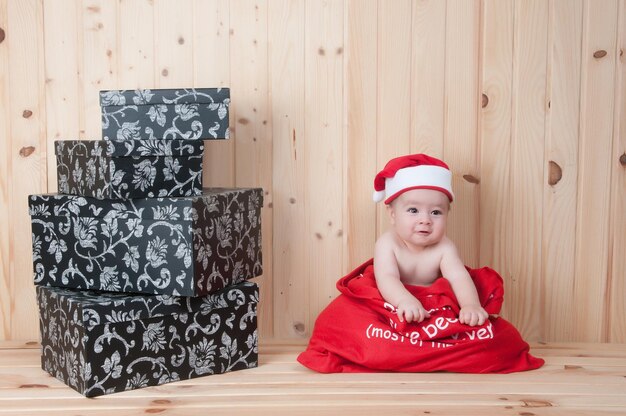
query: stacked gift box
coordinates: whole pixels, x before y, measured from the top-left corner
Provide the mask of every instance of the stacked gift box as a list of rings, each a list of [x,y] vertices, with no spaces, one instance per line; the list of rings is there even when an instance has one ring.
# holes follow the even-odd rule
[[[39,306],[43,369],[88,397],[257,366],[258,345],[256,311],[259,287],[247,280],[262,273],[260,211],[264,199],[260,188],[202,188],[202,160],[206,139],[228,139],[229,89],[106,91],[100,92],[104,140],[56,141],[58,194],[30,195],[29,206],[32,223],[34,278]]]

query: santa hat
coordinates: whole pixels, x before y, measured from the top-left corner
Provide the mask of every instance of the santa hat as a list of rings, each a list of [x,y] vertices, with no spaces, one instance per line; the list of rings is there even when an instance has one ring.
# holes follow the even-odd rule
[[[445,194],[452,203],[454,197],[451,184],[452,180],[452,174],[447,165],[442,161],[424,154],[414,154],[394,158],[387,163],[384,169],[377,174],[374,180],[374,185],[375,191],[373,195],[373,199],[376,203],[385,199],[385,204],[389,204],[396,198],[404,192],[414,189],[430,189],[439,191]]]

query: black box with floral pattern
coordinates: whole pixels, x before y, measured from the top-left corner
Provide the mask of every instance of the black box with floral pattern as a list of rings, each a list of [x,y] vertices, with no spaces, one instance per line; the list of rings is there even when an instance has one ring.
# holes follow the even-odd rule
[[[57,179],[59,193],[106,199],[125,199],[154,197],[199,195],[202,191],[202,165],[204,146],[203,141],[173,140],[151,140],[147,139],[116,142],[105,140],[71,140],[55,141],[55,151],[57,162]]]
[[[41,365],[44,370],[85,396],[91,397],[241,369],[256,367],[258,362],[257,306],[258,300],[258,286],[250,282],[243,282],[211,295],[196,298],[155,295],[132,295],[75,290],[37,286],[37,297],[40,313],[40,326],[42,350]]]
[[[165,139],[208,140],[229,138],[229,120],[230,90],[226,88],[189,88],[185,89],[164,89],[116,90],[100,91],[100,100],[103,138],[108,140],[151,139]]]
[[[34,280],[37,285],[120,292],[191,296],[202,296],[262,274],[261,228],[262,188],[204,188],[202,195],[189,197],[132,199],[119,201],[58,194],[33,195],[29,196],[29,210],[31,215]]]

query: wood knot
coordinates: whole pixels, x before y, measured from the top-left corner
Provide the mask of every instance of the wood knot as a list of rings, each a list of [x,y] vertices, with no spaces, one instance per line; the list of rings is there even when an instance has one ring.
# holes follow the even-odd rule
[[[49,388],[49,386],[48,385],[40,384],[36,384],[32,383],[34,384],[23,384],[18,387],[21,388]]]
[[[323,47],[320,47],[318,50],[318,54],[321,56],[324,56],[325,55],[325,51]]]
[[[182,37],[179,37],[177,41],[179,45],[183,45],[185,43],[185,39],[181,36]]]
[[[564,370],[576,370],[581,369],[584,367],[577,365],[564,365]]]
[[[29,156],[35,151],[35,147],[31,146],[26,146],[28,147],[22,147],[19,152],[19,155],[24,158]]]
[[[163,77],[164,76],[168,76],[169,72],[167,68],[164,68],[161,73]]]
[[[549,167],[548,182],[550,186],[555,186],[562,178],[562,170],[560,166],[555,162],[553,161],[549,161]]]
[[[3,28],[0,28],[0,43],[1,43],[5,40],[6,36],[6,34]]]
[[[624,167],[626,167],[626,153],[624,153],[620,156],[619,161],[619,163]]]
[[[553,405],[551,402],[543,400],[522,400],[523,404],[524,402],[523,407],[537,408],[538,407],[552,407]]]
[[[463,179],[470,183],[477,184],[481,183],[480,182],[480,180],[474,176],[473,175],[465,174],[467,175],[463,175]]]
[[[605,57],[607,54],[608,53],[604,50],[597,50],[599,51],[595,51],[593,55],[594,58],[599,59]]]
[[[22,117],[28,119],[26,118],[30,118],[33,114],[34,113],[30,110],[24,110],[22,116]]]
[[[151,401],[152,404],[159,405],[171,404],[171,401],[167,399],[156,399]]]
[[[487,95],[483,93],[482,96],[482,108],[488,107],[487,106],[489,102],[489,99]]]
[[[243,125],[247,125],[249,122],[250,121],[246,118],[242,118],[244,117],[237,119],[238,123],[239,123]]]
[[[303,323],[299,322],[295,322],[293,326],[294,330],[298,333],[300,334],[304,333],[305,327]]]
[[[161,413],[167,410],[163,408],[150,408],[145,410],[145,413],[152,414]]]

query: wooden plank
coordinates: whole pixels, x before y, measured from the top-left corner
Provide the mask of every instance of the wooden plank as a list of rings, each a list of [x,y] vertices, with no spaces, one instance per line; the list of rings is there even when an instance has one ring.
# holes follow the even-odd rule
[[[11,179],[12,149],[10,126],[11,113],[9,105],[10,101],[9,90],[10,86],[9,61],[9,50],[7,36],[11,36],[9,25],[7,9],[8,0],[0,0],[0,230],[11,230],[11,224],[9,216],[11,211],[12,183]],[[10,266],[11,232],[2,232],[0,236],[0,340],[10,339],[11,325],[11,270]]]
[[[118,8],[119,14],[118,20],[117,48],[118,54],[117,65],[117,89],[155,88],[154,53],[154,6],[152,0],[119,0]]]
[[[573,298],[574,282],[576,227],[576,209],[578,146],[580,106],[580,77],[583,5],[582,1],[555,0],[551,4],[550,16],[549,69],[548,114],[546,120],[546,134],[544,167],[543,238],[542,257],[543,271],[543,306],[546,316],[551,317],[544,323],[541,340],[571,340],[576,322],[571,317],[576,306]]]
[[[22,340],[18,339],[19,340],[0,340],[0,350],[3,349],[39,349],[41,346],[39,341]]]
[[[611,240],[610,265],[610,286],[608,319],[609,327],[608,341],[613,342],[626,343],[626,322],[623,318],[626,314],[626,306],[624,300],[626,296],[626,251],[626,183],[626,58],[623,53],[626,46],[626,0],[621,0],[619,4],[618,42],[614,53],[620,58],[616,60],[616,73],[617,84],[615,90],[615,121],[613,133],[613,149],[611,157],[612,175],[611,202],[611,223],[610,228],[612,235]]]
[[[510,276],[507,241],[512,238],[509,234],[510,196],[509,184],[510,178],[512,97],[514,20],[514,2],[510,0],[486,0],[483,7],[482,64],[482,109],[480,124],[481,133],[480,142],[481,157],[480,162],[480,265],[492,267],[504,277]],[[503,307],[503,314],[507,314],[507,302]]]
[[[41,354],[41,349],[5,349],[1,351],[0,358],[0,367],[4,368],[23,367],[35,367],[39,365],[38,361]]]
[[[146,389],[139,389],[125,392],[115,400],[115,405],[125,401],[148,404],[152,400],[161,397],[174,397],[178,407],[198,405],[204,400],[220,400],[235,396],[239,399],[247,400],[273,399],[288,402],[294,397],[322,398],[334,396],[334,400],[340,401],[357,396],[364,400],[374,397],[382,398],[388,395],[388,401],[394,398],[417,402],[424,398],[441,402],[447,396],[461,397],[458,401],[450,400],[452,405],[484,400],[488,402],[499,396],[509,397],[510,400],[519,400],[528,395],[535,401],[543,400],[556,403],[572,396],[578,396],[577,403],[585,398],[592,404],[603,404],[602,398],[615,405],[626,405],[626,385],[543,383],[532,382],[511,384],[505,383],[466,382],[452,383],[435,383],[424,380],[413,383],[390,383],[386,384],[351,382],[327,383],[322,382],[313,384],[298,382],[287,384],[260,383],[256,384],[244,384],[234,383],[214,384],[210,386],[193,384],[194,380],[174,383],[170,383]],[[0,403],[8,406],[17,401],[34,398],[51,403],[58,402],[59,407],[66,405],[70,408],[81,405],[84,400],[81,396],[69,401],[67,391],[61,388],[32,388],[12,389],[0,389]],[[114,399],[110,396],[99,399],[101,407],[111,406]],[[57,381],[51,384],[57,385],[62,383]],[[41,405],[34,403],[35,409]]]
[[[508,303],[507,316],[527,340],[538,340],[541,333],[541,301],[542,275],[541,277],[543,169],[546,103],[546,65],[547,49],[548,3],[542,0],[534,1],[515,2],[515,24],[513,66],[513,88],[512,93],[515,98],[513,109],[510,188],[511,192],[509,218],[511,226],[509,235],[510,277],[505,277],[505,284],[508,288],[508,295],[505,293],[505,303]]]
[[[217,409],[227,407],[233,410],[254,410],[257,406],[270,405],[278,407],[291,406],[303,408],[314,407],[328,411],[340,411],[345,407],[377,407],[381,410],[391,405],[393,408],[435,406],[447,406],[461,412],[468,407],[479,406],[492,406],[492,412],[486,414],[499,414],[504,409],[513,408],[519,412],[525,410],[533,410],[533,414],[539,414],[543,408],[552,407],[565,409],[612,410],[624,410],[626,405],[626,397],[618,395],[580,395],[576,396],[553,394],[480,394],[418,393],[401,389],[382,392],[377,392],[375,386],[369,389],[344,388],[345,393],[341,394],[329,389],[318,392],[280,390],[274,389],[262,391],[257,394],[251,394],[245,388],[238,392],[236,386],[232,388],[232,393],[220,395],[219,391],[207,390],[196,396],[192,396],[190,390],[179,388],[172,392],[170,384],[152,389],[161,392],[160,397],[135,397],[132,392],[86,400],[73,391],[73,397],[57,389],[20,389],[29,400],[17,399],[9,397],[1,401],[3,406],[0,412],[11,411],[19,407],[22,411],[41,412],[50,409],[73,411],[108,409],[117,412],[126,409],[140,409],[148,413],[157,413],[169,410],[177,412],[184,409]]]
[[[42,2],[43,8],[43,25],[45,42],[44,46],[46,114],[47,138],[47,153],[46,161],[48,181],[47,191],[55,193],[57,189],[56,168],[56,159],[54,153],[54,140],[78,139],[80,135],[81,116],[80,100],[79,59],[82,60],[79,37],[83,37],[80,29],[80,2],[76,0],[66,0],[63,8],[49,2]]]
[[[193,10],[191,0],[178,1],[174,0],[154,0],[154,20],[155,30],[154,34],[155,56],[155,63],[154,67],[156,86],[160,88],[183,88],[193,83],[193,56],[193,36],[192,25],[188,23],[193,21]]]
[[[462,387],[469,391],[473,390],[471,383],[478,383],[489,386],[489,389],[496,389],[504,380],[511,391],[518,392],[518,384],[522,388],[530,384],[544,385],[544,392],[551,391],[555,387],[568,394],[573,393],[566,386],[575,385],[576,390],[590,385],[599,386],[609,386],[614,390],[624,389],[626,382],[624,378],[624,366],[620,371],[610,367],[588,367],[566,368],[562,365],[549,365],[542,368],[540,375],[536,372],[526,372],[504,375],[483,375],[442,373],[424,374],[400,373],[381,373],[374,376],[354,373],[340,374],[319,374],[310,372],[302,367],[296,367],[290,372],[280,371],[286,366],[279,364],[273,364],[241,372],[234,372],[192,379],[183,382],[185,386],[201,386],[206,389],[224,385],[236,385],[250,387],[259,386],[273,386],[278,389],[285,385],[294,385],[313,386],[320,385],[341,387],[347,384],[372,385],[380,385],[384,390],[394,385],[410,385],[417,391],[439,385],[442,391]],[[67,386],[50,375],[39,367],[20,367],[0,368],[0,389],[15,389],[35,387],[70,390]],[[152,391],[145,391],[144,395],[151,395]]]
[[[229,0],[193,0],[193,57],[194,87],[230,87],[230,37],[229,33],[230,19]],[[234,153],[235,145],[234,140],[217,140],[213,141],[205,141],[205,151],[203,161],[203,187],[232,187],[235,183],[235,160]]]
[[[272,202],[273,198],[272,179],[272,144],[268,84],[268,41],[267,37],[268,25],[268,8],[266,0],[251,2],[243,0],[230,1],[230,57],[231,97],[232,101],[231,128],[235,142],[235,185],[241,187],[258,186],[264,189],[264,207],[262,211],[262,222],[263,276],[256,280],[260,287],[259,324],[260,336],[270,337],[273,331],[272,238]]]
[[[425,153],[442,159],[444,155],[445,79],[442,75],[445,71],[446,53],[446,32],[447,24],[442,24],[446,19],[447,2],[439,0],[412,2],[411,104],[411,130],[410,153]]]
[[[10,262],[10,331],[8,339],[29,339],[36,338],[38,333],[38,317],[33,280],[31,223],[28,213],[28,194],[40,193],[46,190],[46,153],[46,132],[45,128],[46,110],[44,95],[43,24],[42,3],[35,0],[20,2],[9,2],[7,12],[11,36],[7,36],[9,60],[9,72],[12,76],[9,88],[10,146],[9,154],[11,158],[9,177],[12,190],[10,196],[11,206],[9,215],[10,225],[8,232],[10,244],[8,261]]]
[[[594,352],[605,351],[612,351],[617,350],[626,352],[626,343],[608,343],[586,342],[568,342],[536,342],[530,344],[532,348],[547,349],[573,349],[571,348],[586,350],[593,350]]]
[[[347,172],[347,183],[345,191],[347,197],[346,226],[347,251],[344,257],[344,268],[350,270],[373,256],[373,249],[376,237],[376,204],[372,202],[373,179],[377,172],[376,154],[377,130],[377,64],[377,48],[372,47],[377,43],[377,0],[347,0],[346,5],[346,55],[345,94],[347,118],[345,171]]]
[[[376,151],[377,163],[376,173],[382,169],[390,159],[410,153],[411,121],[411,65],[412,37],[411,26],[412,22],[411,1],[401,0],[392,2],[378,1],[378,51],[377,72],[378,76],[377,123],[377,147]],[[380,203],[377,209],[377,237],[389,228],[388,216],[384,204]]]
[[[315,373],[295,363],[295,355],[291,355],[291,363],[266,362],[263,355],[259,367],[241,372],[233,372],[207,377],[202,377],[185,381],[185,385],[201,385],[207,387],[215,385],[273,385],[277,386],[294,384],[311,385],[321,384],[330,385],[339,385],[348,383],[389,385],[396,384],[411,384],[415,386],[422,384],[452,385],[478,383],[492,385],[500,384],[505,380],[512,390],[516,384],[573,385],[608,385],[625,387],[626,381],[624,377],[625,366],[580,366],[556,364],[547,364],[539,370],[531,372],[512,373],[507,375],[491,374],[473,374],[437,373],[422,374],[408,373],[385,373],[371,374],[347,373],[321,374]],[[23,388],[22,385],[47,385],[51,388],[68,388],[62,383],[53,382],[55,379],[37,365],[26,366],[0,367],[0,388]],[[33,362],[38,362],[38,357],[32,357]]]
[[[269,56],[270,95],[272,120],[273,160],[280,161],[273,166],[273,249],[273,290],[274,308],[273,337],[307,337],[311,332],[313,322],[310,318],[308,308],[302,307],[308,303],[309,272],[302,265],[307,263],[307,240],[302,238],[307,232],[306,226],[308,211],[305,183],[306,179],[305,138],[305,67],[304,56],[305,28],[304,0],[281,0],[268,2],[268,36],[271,41]]]
[[[322,3],[306,1],[305,6],[305,28],[317,28],[305,32],[305,140],[304,154],[306,167],[305,198],[308,206],[306,244],[309,250],[308,262],[302,266],[309,270],[309,314],[311,322],[336,295],[335,282],[343,273],[343,218],[344,200],[343,177],[344,173],[343,100],[344,2],[340,0],[330,0]]]
[[[247,406],[240,409],[231,409],[227,406],[220,408],[210,407],[211,414],[215,416],[221,415],[234,416],[248,414],[252,411],[259,414],[270,414],[278,416],[298,414],[304,416],[315,416],[334,411],[341,411],[341,415],[350,416],[378,416],[392,409],[395,416],[415,416],[415,410],[409,406],[395,406],[391,404],[376,407],[359,405],[353,408],[349,406],[338,409],[319,404],[307,407],[295,405],[290,406],[281,405],[280,407],[269,404],[258,403],[253,410]],[[522,413],[530,413],[525,405],[516,408],[512,406],[502,409],[486,405],[478,405],[463,409],[463,415],[469,416],[500,415],[518,415]],[[534,408],[534,415],[543,416],[561,415],[565,414],[575,416],[588,416],[590,411],[585,409],[543,408],[538,411]],[[459,409],[449,407],[445,405],[421,405],[419,410],[426,414],[434,414],[444,416],[455,416],[459,414]],[[612,408],[603,409],[593,408],[593,415],[601,416],[610,415],[621,415],[622,410],[618,408]],[[122,411],[116,410],[116,415],[136,414],[140,412],[148,411],[161,412],[161,408],[156,407],[147,409],[129,409]],[[176,414],[182,416],[197,415],[198,409],[191,408],[187,409],[176,409]],[[88,415],[106,415],[110,414],[111,409],[89,409]],[[45,414],[53,416],[68,416],[67,411],[47,409]]]
[[[603,341],[608,339],[607,301],[609,250],[609,217],[611,170],[611,153],[613,133],[616,45],[618,2],[614,0],[596,4],[585,0],[584,8],[585,22],[583,28],[581,111],[581,132],[579,154],[578,199],[574,300],[576,307],[571,318],[576,323],[573,339],[584,341]]]
[[[454,241],[465,264],[471,267],[478,267],[479,239],[479,196],[478,189],[479,177],[478,117],[479,113],[480,55],[480,20],[481,10],[479,1],[448,0],[446,13],[445,74],[445,96],[444,143],[443,156],[453,173],[453,191],[456,197],[449,217],[447,229],[448,236]]]
[[[117,58],[118,54],[116,38],[117,34],[118,3],[105,0],[87,0],[81,4],[82,19],[83,47],[81,51],[81,56],[83,69],[82,76],[82,97],[79,97],[84,114],[84,118],[80,119],[85,123],[81,128],[81,137],[91,139],[102,139],[102,133],[99,99],[99,90],[117,89]]]

